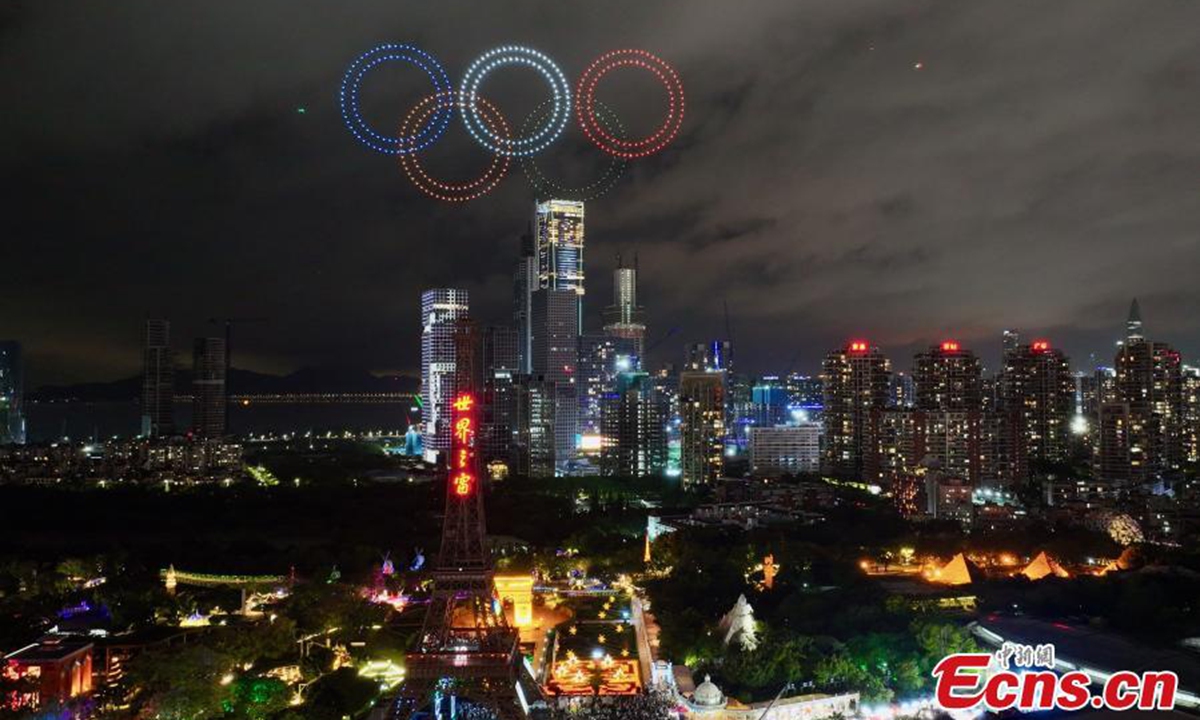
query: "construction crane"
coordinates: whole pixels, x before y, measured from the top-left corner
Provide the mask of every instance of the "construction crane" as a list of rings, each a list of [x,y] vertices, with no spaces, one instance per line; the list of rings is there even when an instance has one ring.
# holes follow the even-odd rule
[[[229,400],[232,396],[231,368],[232,348],[232,329],[233,325],[258,324],[267,322],[266,318],[258,317],[224,317],[222,318],[209,318],[208,323],[213,324],[219,324],[224,326],[225,353],[225,379],[226,401],[224,407],[224,420],[226,432],[229,432]]]

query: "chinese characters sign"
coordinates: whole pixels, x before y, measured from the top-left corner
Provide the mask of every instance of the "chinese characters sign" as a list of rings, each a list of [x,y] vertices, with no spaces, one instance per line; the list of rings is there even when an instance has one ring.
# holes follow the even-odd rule
[[[477,482],[474,459],[475,451],[476,414],[474,397],[469,394],[460,394],[453,402],[453,436],[450,463],[450,478],[451,488],[455,495],[464,498],[471,496],[475,491]]]

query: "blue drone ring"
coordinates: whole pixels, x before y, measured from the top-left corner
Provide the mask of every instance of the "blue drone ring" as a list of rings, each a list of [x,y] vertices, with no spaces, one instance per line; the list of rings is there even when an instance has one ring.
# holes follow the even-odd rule
[[[445,70],[436,58],[415,46],[402,44],[382,44],[357,57],[344,74],[339,96],[342,117],[348,129],[360,142],[376,152],[392,155],[420,152],[438,140],[447,128],[454,113],[453,107],[439,107],[420,131],[413,135],[405,137],[383,135],[370,126],[362,115],[359,98],[362,80],[372,69],[386,62],[402,61],[416,66],[427,73],[436,93],[453,93],[453,87]]]
[[[536,154],[556,140],[563,131],[571,115],[571,93],[570,86],[561,70],[549,57],[535,50],[519,46],[503,46],[489,51],[472,62],[464,75],[460,85],[460,105],[463,122],[469,134],[483,146],[494,153],[516,157],[527,157]],[[541,73],[551,90],[552,111],[543,125],[532,135],[508,139],[499,136],[479,118],[476,100],[479,87],[490,71],[504,65],[523,65],[531,67]]]

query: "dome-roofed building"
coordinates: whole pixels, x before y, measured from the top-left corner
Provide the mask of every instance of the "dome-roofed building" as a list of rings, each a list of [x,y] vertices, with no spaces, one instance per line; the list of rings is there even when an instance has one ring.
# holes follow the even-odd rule
[[[711,713],[723,711],[728,704],[728,700],[718,686],[711,681],[711,676],[706,674],[704,681],[697,686],[690,699],[686,701],[689,708],[693,713]]]

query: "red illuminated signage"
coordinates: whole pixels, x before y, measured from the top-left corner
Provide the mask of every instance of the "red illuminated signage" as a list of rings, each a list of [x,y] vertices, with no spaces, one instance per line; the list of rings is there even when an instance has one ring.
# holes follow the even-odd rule
[[[459,497],[466,498],[474,493],[477,482],[474,465],[475,415],[475,398],[469,394],[461,394],[453,401],[453,429],[450,471],[450,482],[452,491]]]
[[[957,352],[960,348],[959,342],[953,341],[946,341],[941,344],[942,351],[949,352]]]
[[[869,346],[866,341],[852,341],[849,346],[851,352],[859,353],[866,352]]]
[[[1050,347],[1048,341],[1042,340],[1037,340],[1032,343],[1031,347],[1034,351],[1041,352],[1049,351]]]

